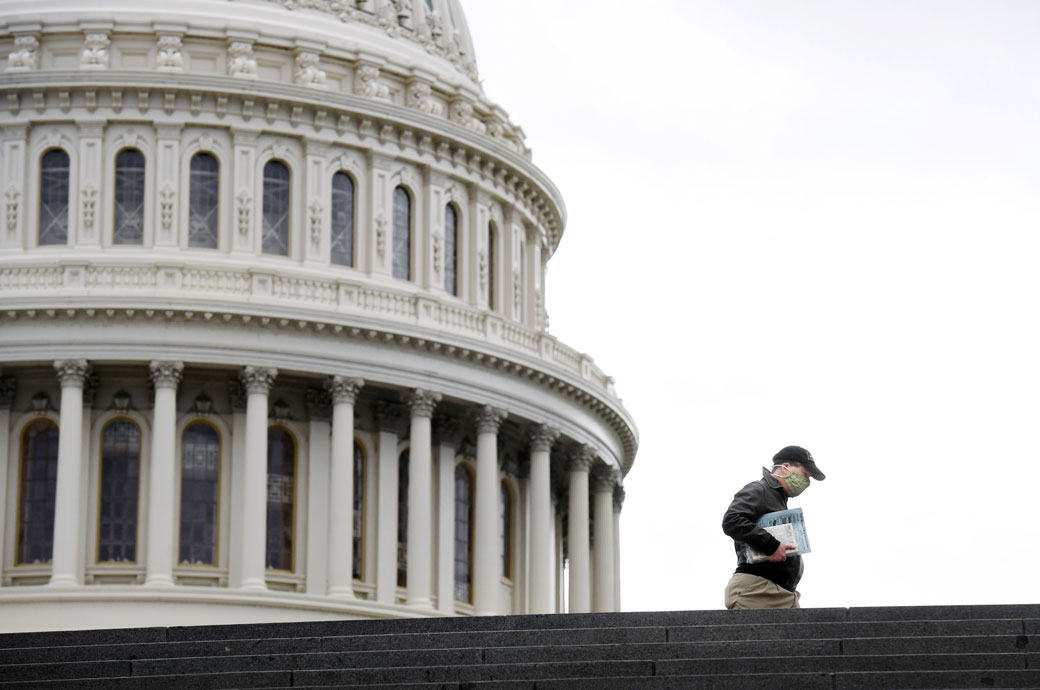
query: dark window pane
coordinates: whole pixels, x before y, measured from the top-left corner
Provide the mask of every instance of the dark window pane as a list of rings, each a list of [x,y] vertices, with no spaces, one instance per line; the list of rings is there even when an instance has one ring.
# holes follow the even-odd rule
[[[407,280],[411,279],[411,199],[408,192],[401,186],[395,188],[393,195],[392,259],[392,273],[394,277]]]
[[[331,226],[331,262],[338,265],[353,266],[354,246],[354,183],[346,173],[338,172],[333,177],[332,183]]]
[[[290,203],[290,175],[288,167],[279,161],[270,161],[264,166],[263,177],[263,215],[262,248],[263,253],[289,256],[289,235],[290,225],[289,221]]]
[[[457,245],[458,219],[456,210],[452,204],[447,204],[445,211],[444,250],[444,267],[445,289],[449,294],[458,296],[457,274]]]
[[[454,598],[459,601],[470,603],[472,599],[472,567],[473,487],[471,474],[460,464],[455,471],[455,533],[454,566]]]
[[[508,486],[503,482],[501,486],[500,513],[500,532],[501,576],[508,578],[512,577],[511,566],[511,540],[512,518],[512,499]]]
[[[139,481],[138,472],[140,457],[140,431],[134,423],[125,419],[117,419],[106,426],[102,434],[101,483],[98,562],[134,562],[136,558],[137,517]]]
[[[286,430],[278,428],[269,428],[268,433],[268,487],[266,541],[266,567],[270,569],[293,571],[293,548],[294,532],[293,517],[295,497],[295,443],[292,437]]]
[[[189,247],[218,248],[219,201],[219,163],[215,157],[206,153],[198,153],[191,159],[190,170],[189,214]]]
[[[59,433],[57,425],[48,420],[40,420],[31,424],[24,432],[21,451],[20,494],[16,560],[17,564],[48,563],[52,561],[56,471]]]
[[[216,525],[220,462],[220,440],[217,432],[212,426],[199,422],[186,428],[182,437],[181,495],[179,562],[194,565],[217,565]]]
[[[47,152],[41,160],[39,225],[39,245],[67,244],[68,239],[69,181],[70,161],[67,153],[58,149]]]
[[[114,224],[113,244],[143,244],[145,185],[145,160],[143,154],[135,149],[125,149],[116,156],[115,177]]]
[[[353,579],[363,580],[363,552],[364,536],[363,532],[364,526],[363,516],[364,502],[364,493],[365,459],[360,445],[355,442],[354,447],[353,508]]]
[[[409,475],[409,451],[405,450],[399,457],[398,474],[398,539],[397,546],[398,550],[397,565],[397,585],[401,587],[407,586],[407,547],[408,525],[408,497]]]
[[[488,240],[487,238],[488,252],[487,262],[488,270],[488,307],[492,310],[496,310],[496,263],[495,258],[496,254],[495,237],[495,228],[493,222],[488,225]]]

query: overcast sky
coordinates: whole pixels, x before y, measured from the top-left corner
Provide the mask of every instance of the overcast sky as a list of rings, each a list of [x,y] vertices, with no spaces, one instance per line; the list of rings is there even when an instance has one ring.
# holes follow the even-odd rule
[[[733,495],[785,444],[805,445],[829,477],[789,503],[804,508],[812,547],[801,586],[803,606],[1019,603],[1039,601],[1040,521],[1035,480],[1040,439],[1040,270],[1040,102],[1040,3],[1029,0],[466,0],[484,90],[525,130],[535,161],[559,186],[568,205],[568,228],[549,268],[547,303],[554,335],[591,356],[611,375],[642,437],[622,515],[622,597],[624,610],[722,608],[722,591],[735,565],[732,543],[721,531],[720,520]]]

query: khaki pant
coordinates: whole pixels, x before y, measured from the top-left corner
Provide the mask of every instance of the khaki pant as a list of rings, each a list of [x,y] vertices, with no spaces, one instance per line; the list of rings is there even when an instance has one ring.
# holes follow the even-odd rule
[[[743,573],[734,573],[726,587],[725,594],[725,605],[727,609],[793,608],[799,608],[800,593],[787,590],[767,579],[761,577]]]

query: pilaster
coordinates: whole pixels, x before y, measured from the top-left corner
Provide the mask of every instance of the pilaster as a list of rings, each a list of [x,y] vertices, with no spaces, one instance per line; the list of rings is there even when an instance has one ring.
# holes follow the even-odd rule
[[[377,548],[376,555],[376,598],[379,602],[391,604],[395,601],[397,577],[397,544],[398,458],[397,454],[398,440],[398,428],[402,411],[399,405],[381,402],[377,407],[377,421],[379,425],[378,446]]]
[[[156,216],[153,225],[156,229],[155,242],[156,247],[175,247],[179,244],[178,230],[181,226],[179,220],[180,203],[178,199],[180,160],[180,144],[182,125],[178,123],[162,123],[155,126],[157,148],[155,185],[158,195],[158,203],[155,207]]]
[[[78,121],[78,200],[70,189],[70,244],[86,247],[97,247],[102,244],[104,235],[103,229],[106,222],[103,211],[105,206],[101,198],[101,190],[107,186],[103,184],[104,168],[103,139],[106,125],[104,120]],[[78,222],[74,222],[74,218],[78,218]]]
[[[27,139],[28,131],[25,126],[7,126],[2,128],[2,139],[0,139],[2,167],[0,181],[4,207],[3,224],[0,230],[0,247],[13,247],[32,244],[29,239],[25,230],[25,211],[28,200],[24,199],[25,195],[27,156]]]

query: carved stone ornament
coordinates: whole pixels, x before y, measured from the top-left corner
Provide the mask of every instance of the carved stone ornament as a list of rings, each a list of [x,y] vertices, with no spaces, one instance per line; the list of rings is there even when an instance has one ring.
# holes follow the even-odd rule
[[[560,430],[548,424],[541,424],[531,430],[529,434],[529,438],[532,451],[548,452],[559,436]]]
[[[621,512],[625,498],[625,488],[619,484],[614,487],[613,496],[614,512],[619,513]]]
[[[176,72],[183,72],[184,60],[182,52],[182,40],[180,36],[172,35],[163,35],[158,38],[157,68],[159,71]]]
[[[20,190],[12,183],[5,192],[5,205],[6,227],[11,233],[17,229],[18,221]]]
[[[82,189],[81,193],[83,210],[82,213],[83,221],[83,225],[88,228],[94,227],[95,217],[96,203],[98,191],[92,182],[88,182]]]
[[[378,426],[380,431],[397,434],[399,430],[403,409],[401,405],[384,401],[379,401],[376,406],[376,417]]]
[[[267,395],[273,384],[278,372],[275,368],[251,366],[245,366],[240,375],[240,379],[244,388],[248,394],[253,394],[258,393]]]
[[[162,228],[166,230],[170,229],[172,225],[175,193],[174,189],[168,184],[160,191],[160,217]]]
[[[362,378],[334,375],[325,381],[325,388],[329,392],[333,404],[348,404],[353,405],[356,401],[358,395],[365,382]]]
[[[183,362],[177,361],[162,361],[154,360],[149,363],[150,376],[152,383],[156,389],[165,388],[176,388],[181,378],[184,366]]]
[[[87,379],[90,369],[87,359],[72,359],[68,360],[57,360],[53,363],[62,387],[83,387]]]
[[[433,265],[435,276],[439,279],[442,274],[443,263],[442,260],[444,236],[439,226],[434,228],[433,237]]]
[[[80,67],[83,69],[108,69],[110,59],[109,48],[111,41],[106,33],[93,32],[85,34],[84,46],[81,51],[80,56]]]
[[[6,71],[25,71],[38,69],[39,65],[39,42],[35,36],[29,35],[16,36],[14,42],[14,48],[8,56],[8,63]]]
[[[488,405],[483,405],[477,413],[476,420],[478,433],[488,433],[497,434],[500,424],[506,418],[508,414],[506,410]]]
[[[251,43],[244,41],[232,41],[229,46],[228,51],[228,74],[233,77],[240,78],[253,79],[257,78],[258,72],[257,63],[253,55],[253,47]]]
[[[382,100],[389,100],[389,89],[387,85],[380,83],[379,78],[380,73],[379,68],[372,65],[361,65],[357,68],[356,75],[355,93],[362,96]]]
[[[237,196],[237,225],[239,234],[244,236],[249,233],[251,220],[251,208],[252,200],[251,196],[246,189],[242,189]]]
[[[382,210],[377,215],[375,220],[376,230],[376,240],[377,254],[381,260],[385,257],[386,251],[386,244],[387,228],[388,222],[386,217]]]
[[[443,109],[440,103],[433,99],[431,86],[425,82],[415,81],[408,86],[407,97],[407,105],[424,113],[439,116],[443,114]]]
[[[424,389],[417,388],[402,394],[404,400],[409,407],[412,417],[427,418],[432,418],[434,408],[442,397],[441,393]]]
[[[568,455],[570,471],[588,472],[596,458],[594,450],[590,446],[583,444],[577,444],[571,448]]]
[[[318,197],[313,197],[308,208],[310,215],[310,236],[312,243],[316,246],[320,245],[322,232],[323,207]]]
[[[438,415],[434,417],[432,425],[437,438],[438,444],[444,446],[455,447],[459,430],[459,423],[455,418],[444,415]]]
[[[482,250],[478,256],[478,271],[481,294],[487,295],[488,285],[488,258],[486,252]]]
[[[464,99],[456,99],[451,103],[450,112],[450,119],[466,128],[481,134],[486,133],[486,125],[472,114],[474,111],[472,103]]]
[[[305,405],[307,409],[309,418],[313,420],[328,420],[331,412],[331,398],[328,392],[324,389],[310,388],[305,391]]]
[[[522,305],[522,285],[521,274],[519,268],[514,268],[513,275],[513,286],[514,308],[516,314],[520,312]]]
[[[326,73],[319,68],[320,56],[314,52],[302,52],[296,56],[295,63],[294,77],[295,83],[306,86],[317,87],[324,87],[326,80]]]

